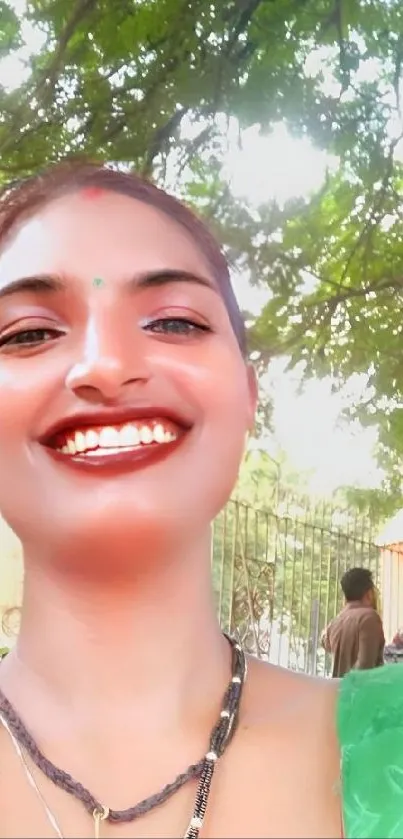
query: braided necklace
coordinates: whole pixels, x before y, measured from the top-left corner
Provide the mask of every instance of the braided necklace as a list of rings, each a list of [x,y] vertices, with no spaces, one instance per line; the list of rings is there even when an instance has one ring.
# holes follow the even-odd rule
[[[0,721],[9,735],[29,781],[41,801],[48,819],[56,834],[63,839],[63,835],[54,815],[47,805],[26,760],[24,750],[40,771],[58,787],[62,789],[80,801],[94,821],[94,836],[99,838],[101,822],[106,821],[113,823],[128,823],[164,803],[187,782],[195,778],[199,779],[192,816],[183,839],[198,839],[203,824],[208,802],[211,784],[217,760],[221,757],[232,739],[238,724],[240,704],[247,671],[246,659],[243,651],[239,644],[226,635],[231,646],[232,656],[232,676],[224,696],[220,715],[210,735],[209,750],[198,763],[192,764],[172,782],[168,784],[159,792],[141,801],[134,806],[124,810],[115,810],[102,804],[80,783],[74,780],[72,776],[57,767],[43,755],[16,711],[4,694],[0,690]]]

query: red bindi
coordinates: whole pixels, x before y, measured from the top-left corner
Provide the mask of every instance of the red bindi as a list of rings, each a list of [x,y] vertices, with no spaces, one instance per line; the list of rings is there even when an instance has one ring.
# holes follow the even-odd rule
[[[100,197],[104,194],[105,190],[101,187],[95,186],[90,186],[82,189],[81,192],[82,196],[87,199],[92,200],[96,199]]]

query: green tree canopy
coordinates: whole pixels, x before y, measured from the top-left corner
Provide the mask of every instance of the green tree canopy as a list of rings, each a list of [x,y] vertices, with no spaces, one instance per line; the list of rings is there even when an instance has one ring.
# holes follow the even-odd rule
[[[249,272],[252,281],[270,289],[269,299],[259,318],[251,319],[251,349],[259,353],[262,363],[275,354],[290,354],[291,364],[303,361],[307,376],[331,374],[342,382],[354,371],[368,375],[367,394],[355,411],[361,420],[379,423],[385,460],[392,478],[400,485],[400,467],[395,466],[403,451],[403,357],[400,307],[403,301],[403,218],[401,204],[403,173],[402,65],[403,61],[403,6],[400,0],[227,0],[62,0],[30,0],[21,15],[21,4],[0,0],[0,55],[8,60],[22,49],[29,25],[39,32],[41,44],[26,59],[24,79],[0,88],[0,180],[19,178],[65,155],[86,155],[137,168],[164,183],[168,164],[178,177],[178,190],[207,216],[219,234],[235,266]],[[256,210],[233,197],[223,174],[226,134],[225,118],[235,118],[241,130],[257,123],[264,132],[282,120],[296,136],[307,136],[338,160],[319,192],[307,200],[292,201],[281,207],[271,201]],[[181,130],[185,120],[192,131]]]

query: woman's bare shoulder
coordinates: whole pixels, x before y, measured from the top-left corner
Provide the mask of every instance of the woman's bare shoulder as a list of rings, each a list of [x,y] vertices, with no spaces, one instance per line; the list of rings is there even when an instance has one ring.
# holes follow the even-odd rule
[[[318,713],[332,721],[335,727],[336,715],[336,708],[339,685],[338,680],[331,680],[299,673],[250,657],[249,662],[250,688],[250,698],[252,703],[270,713],[274,712],[286,715],[291,712],[295,715],[307,715],[306,723],[311,719],[318,722]]]
[[[325,773],[334,789],[339,780],[340,754],[337,731],[337,706],[339,685],[338,681],[300,674],[280,667],[251,659],[249,671],[250,675],[249,691],[247,697],[247,716],[254,721],[260,731],[261,737],[272,739],[274,731],[278,747],[292,754],[296,766],[301,759],[301,764],[309,765],[310,771]]]
[[[270,789],[271,816],[274,835],[335,837],[341,835],[340,766],[340,758],[336,726],[337,682],[300,674],[250,658],[248,680],[245,687],[244,708],[240,723],[240,733],[249,754],[249,765],[255,764],[259,769],[255,781],[261,791]]]

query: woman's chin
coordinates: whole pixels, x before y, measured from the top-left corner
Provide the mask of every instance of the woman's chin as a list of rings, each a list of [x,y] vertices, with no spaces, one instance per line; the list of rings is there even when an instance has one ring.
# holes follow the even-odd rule
[[[18,499],[9,492],[4,498],[5,517],[23,544],[27,560],[34,552],[38,560],[53,563],[61,556],[63,563],[96,564],[101,556],[107,556],[109,563],[119,563],[119,555],[131,557],[131,563],[146,562],[148,556],[159,551],[162,556],[174,545],[179,552],[182,545],[190,545],[209,529],[210,524],[228,500],[236,475],[234,458],[232,464],[212,462],[206,475],[206,463],[196,462],[176,470],[176,480],[168,469],[148,470],[141,474],[104,478],[88,486],[87,481],[72,477],[69,471],[57,480],[39,480],[30,474]]]
[[[52,565],[91,570],[105,568],[125,569],[149,565],[158,556],[162,559],[172,551],[178,550],[181,541],[189,543],[209,525],[208,519],[203,523],[195,510],[184,510],[180,507],[149,506],[124,503],[106,506],[88,498],[84,504],[70,506],[69,510],[63,511],[53,509],[49,514],[47,521],[38,522],[33,540],[31,527],[22,527],[21,540],[27,548],[27,560],[34,549],[36,560],[46,565]]]

